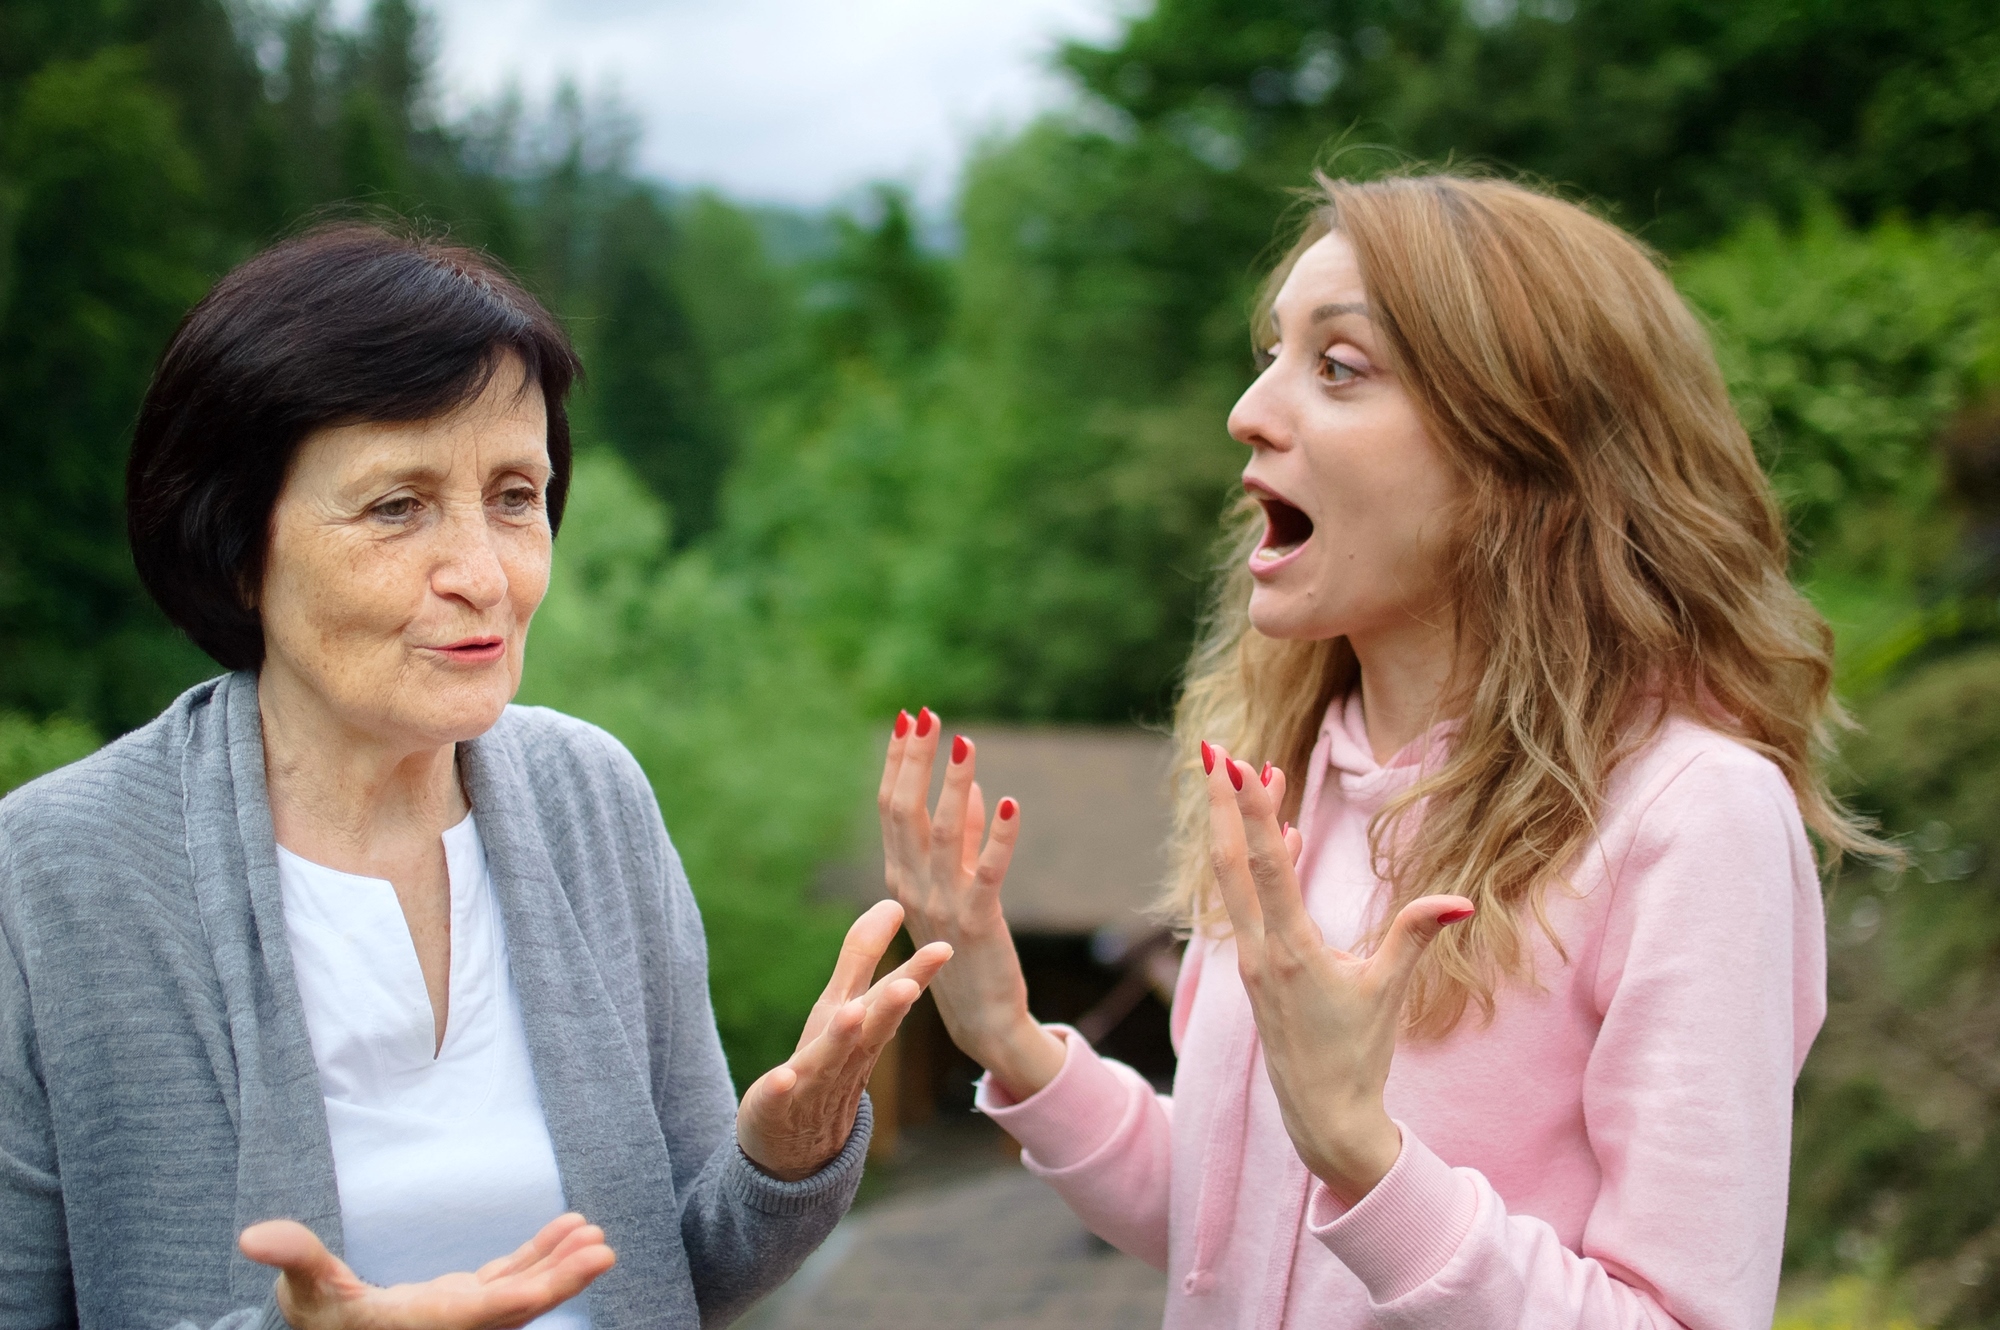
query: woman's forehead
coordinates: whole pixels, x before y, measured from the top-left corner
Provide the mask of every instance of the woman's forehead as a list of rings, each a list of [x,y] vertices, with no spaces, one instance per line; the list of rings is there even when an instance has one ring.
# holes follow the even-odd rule
[[[1324,307],[1339,306],[1342,313],[1365,311],[1366,291],[1352,246],[1343,233],[1334,230],[1304,250],[1286,277],[1273,304],[1274,315],[1280,319],[1311,318],[1321,313]]]

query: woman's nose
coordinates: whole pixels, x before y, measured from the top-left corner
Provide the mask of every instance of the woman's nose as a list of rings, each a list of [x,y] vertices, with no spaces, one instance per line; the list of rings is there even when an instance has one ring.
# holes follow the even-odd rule
[[[446,547],[432,574],[432,589],[441,596],[460,599],[477,609],[491,609],[505,597],[507,586],[506,571],[485,521],[459,521],[447,522],[441,532]]]
[[[1284,438],[1272,372],[1267,368],[1244,392],[1230,412],[1226,426],[1231,437],[1255,450],[1261,447],[1282,447]]]

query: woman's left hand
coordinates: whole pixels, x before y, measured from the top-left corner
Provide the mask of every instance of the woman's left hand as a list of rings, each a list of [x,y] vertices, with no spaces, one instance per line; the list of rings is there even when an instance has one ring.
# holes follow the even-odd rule
[[[755,1081],[741,1099],[736,1134],[741,1151],[761,1170],[784,1181],[800,1180],[823,1168],[838,1155],[851,1135],[862,1095],[878,1057],[921,992],[953,953],[942,941],[924,946],[893,972],[871,986],[870,979],[902,923],[903,908],[891,900],[872,906],[850,927],[830,982],[812,1010],[793,1056]]]
[[[1328,946],[1306,908],[1294,863],[1301,849],[1298,832],[1276,821],[1286,785],[1283,773],[1268,766],[1261,772],[1206,744],[1214,869],[1236,942],[1239,970],[1252,1006],[1269,1074],[1289,1134],[1305,1166],[1343,1203],[1351,1206],[1375,1186],[1394,1164],[1401,1150],[1400,1133],[1385,1109],[1384,1090],[1401,1024],[1405,996],[1421,955],[1443,927],[1473,914],[1472,902],[1460,896],[1426,896],[1406,904],[1373,954],[1362,958]]]

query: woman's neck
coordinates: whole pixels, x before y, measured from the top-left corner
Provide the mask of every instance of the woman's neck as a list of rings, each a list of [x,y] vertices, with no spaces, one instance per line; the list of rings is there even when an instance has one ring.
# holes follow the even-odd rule
[[[381,867],[419,845],[436,846],[438,836],[464,818],[469,807],[457,777],[454,743],[411,746],[349,726],[311,687],[280,666],[269,663],[259,677],[258,700],[262,724],[267,788],[277,842],[296,854],[329,867],[370,876],[382,876]]]
[[[1452,675],[1454,652],[1450,630],[1439,624],[1411,622],[1393,630],[1349,639],[1359,665],[1362,714],[1372,753],[1378,763],[1385,762],[1443,719]]]

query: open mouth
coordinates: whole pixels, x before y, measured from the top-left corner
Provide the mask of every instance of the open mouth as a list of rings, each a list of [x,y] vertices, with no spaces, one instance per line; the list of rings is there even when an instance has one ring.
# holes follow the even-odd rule
[[[1293,554],[1310,539],[1314,530],[1312,519],[1299,508],[1269,493],[1261,493],[1256,496],[1266,515],[1266,528],[1263,539],[1253,555],[1253,563],[1275,563]]]

